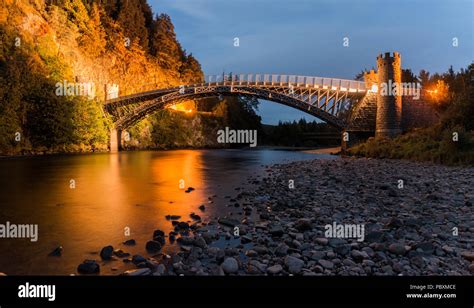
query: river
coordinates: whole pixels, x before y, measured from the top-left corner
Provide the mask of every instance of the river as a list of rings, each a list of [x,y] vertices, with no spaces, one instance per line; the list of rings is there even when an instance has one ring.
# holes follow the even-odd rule
[[[100,154],[10,158],[0,160],[0,224],[38,224],[38,239],[35,243],[28,239],[0,239],[0,271],[10,275],[67,275],[76,273],[77,265],[85,259],[101,259],[98,255],[102,247],[109,244],[133,254],[146,255],[144,244],[152,238],[153,230],[160,229],[168,233],[173,227],[165,215],[180,215],[182,220],[190,220],[189,215],[193,212],[200,215],[203,219],[225,215],[229,212],[229,196],[236,196],[236,187],[244,187],[247,177],[262,172],[264,165],[319,158],[335,158],[326,154],[313,154],[296,151],[259,150],[186,150],[121,152],[117,154]],[[113,274],[124,265],[119,259],[100,270],[102,274]],[[63,246],[63,252],[61,257],[48,256],[56,246]],[[133,237],[137,242],[136,246],[122,246],[122,242]],[[166,245],[162,251],[170,254],[176,247]],[[206,207],[205,212],[198,209],[203,203]],[[194,187],[193,191],[186,193],[187,187]],[[214,195],[212,203],[207,198]]]

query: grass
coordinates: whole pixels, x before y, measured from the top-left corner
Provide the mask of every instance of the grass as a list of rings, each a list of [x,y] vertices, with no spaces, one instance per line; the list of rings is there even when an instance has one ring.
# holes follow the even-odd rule
[[[428,161],[448,165],[474,166],[474,131],[466,132],[461,125],[449,129],[445,128],[441,125],[437,125],[432,127],[419,129],[414,130],[393,139],[381,138],[370,138],[364,143],[359,144],[347,150],[349,155],[375,158],[381,158],[404,159],[419,161]],[[457,142],[454,134],[457,133]]]

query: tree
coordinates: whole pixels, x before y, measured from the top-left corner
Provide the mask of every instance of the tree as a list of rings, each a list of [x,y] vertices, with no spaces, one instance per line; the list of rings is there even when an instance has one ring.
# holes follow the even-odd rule
[[[192,54],[186,55],[184,53],[182,60],[182,65],[180,69],[180,79],[187,82],[192,83],[198,83],[203,81],[204,77],[202,72],[200,63],[194,58]]]
[[[430,78],[430,73],[425,70],[422,69],[419,74],[419,79],[422,86],[422,87],[429,86]]]
[[[362,81],[364,80],[364,76],[366,71],[364,70],[362,70],[362,71],[357,74],[356,74],[354,79],[358,81]]]
[[[147,51],[149,47],[148,30],[146,27],[147,20],[144,13],[148,14],[150,9],[148,5],[144,1],[128,0],[119,0],[116,4],[116,8],[115,12],[116,16],[116,20],[121,26],[126,37],[128,37],[132,40],[137,40],[140,46],[142,46]]]
[[[402,69],[402,75],[401,79],[403,83],[415,83],[419,82],[418,77],[410,70],[412,69]]]
[[[156,19],[154,23],[152,35],[152,40],[150,44],[150,53],[156,57],[160,66],[166,69],[179,72],[184,54],[176,38],[173,25],[169,16],[165,14],[161,14]]]
[[[446,109],[446,107],[449,101],[448,99],[449,95],[449,87],[445,81],[441,80],[437,80],[437,81],[434,87],[428,90],[427,91],[429,100],[435,103],[437,108],[440,109]]]
[[[84,30],[82,31],[82,35],[79,39],[79,44],[85,51],[89,55],[94,58],[98,56],[105,50],[106,42],[106,35],[101,23],[100,9],[98,8],[97,4],[94,3],[91,5],[90,18],[86,21]]]

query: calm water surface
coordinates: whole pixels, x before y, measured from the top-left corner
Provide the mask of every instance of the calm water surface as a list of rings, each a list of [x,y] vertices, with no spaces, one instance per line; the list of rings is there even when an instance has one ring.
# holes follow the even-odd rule
[[[235,187],[243,186],[248,176],[261,172],[263,165],[318,158],[331,159],[335,156],[288,151],[261,150],[178,150],[174,151],[142,151],[111,154],[77,155],[0,159],[0,223],[10,222],[17,224],[38,224],[39,236],[37,243],[26,239],[0,239],[0,271],[10,275],[65,275],[75,273],[78,264],[85,259],[101,259],[97,254],[103,246],[110,244],[133,254],[137,253],[147,256],[144,247],[146,242],[152,238],[153,230],[160,229],[167,233],[172,230],[172,224],[163,217],[170,214],[183,216],[181,220],[188,220],[191,212],[199,214],[203,219],[224,215],[228,212],[226,195],[236,196]],[[101,266],[101,274],[119,274],[111,269],[124,266],[123,261],[117,260]],[[59,244],[65,248],[61,257],[47,256]],[[127,247],[120,244],[131,237],[137,241],[137,246]],[[184,180],[184,186],[196,188],[189,194],[179,187],[180,180]],[[217,195],[212,204],[208,204],[208,196]],[[204,214],[198,208],[202,204],[207,205]],[[163,250],[169,253],[174,249],[166,245]],[[125,228],[129,228],[131,236],[125,236]],[[75,189],[70,188],[71,180],[75,180]]]

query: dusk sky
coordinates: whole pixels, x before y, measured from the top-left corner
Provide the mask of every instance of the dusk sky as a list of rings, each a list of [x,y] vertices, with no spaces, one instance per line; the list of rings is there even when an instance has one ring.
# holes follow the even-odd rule
[[[401,53],[403,68],[410,68],[417,74],[422,68],[432,72],[445,72],[451,64],[456,71],[473,61],[474,49],[474,0],[441,1],[437,0],[414,0],[377,2],[369,0],[356,1],[336,0],[241,0],[233,1],[211,0],[149,0],[155,13],[166,13],[171,16],[179,40],[185,49],[192,53],[201,63],[205,76],[232,72],[237,74],[258,73],[288,74],[353,79],[362,69],[375,67],[377,54],[388,51],[397,51]],[[291,108],[274,103],[262,102],[259,111],[263,123],[276,124],[280,120],[296,120],[304,117],[309,121],[316,118]],[[343,47],[343,37],[349,37],[349,47]],[[240,47],[234,47],[235,37],[239,37]],[[453,38],[458,39],[458,47],[453,47]]]

